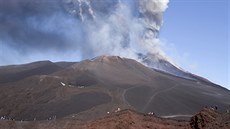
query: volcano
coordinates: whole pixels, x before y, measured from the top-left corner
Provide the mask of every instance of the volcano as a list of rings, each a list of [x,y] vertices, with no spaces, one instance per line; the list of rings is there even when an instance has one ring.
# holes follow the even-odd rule
[[[158,70],[146,66],[132,59],[124,58],[117,56],[100,56],[92,59],[86,60],[79,62],[55,62],[46,61],[34,62],[29,64],[2,66],[0,68],[0,115],[10,119],[31,121],[34,120],[45,120],[53,118],[58,119],[72,116],[83,121],[92,120],[118,110],[131,109],[138,112],[147,113],[152,112],[159,116],[167,118],[189,118],[205,106],[213,106],[218,107],[218,110],[223,111],[228,110],[230,103],[230,91],[224,88],[196,75],[185,73],[189,78],[177,76]]]

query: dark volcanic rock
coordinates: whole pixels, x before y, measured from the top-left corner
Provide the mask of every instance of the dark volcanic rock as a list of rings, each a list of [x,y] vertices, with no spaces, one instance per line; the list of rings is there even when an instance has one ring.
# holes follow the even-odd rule
[[[220,113],[215,110],[217,109],[211,108],[204,108],[204,109],[191,118],[190,124],[192,129],[218,129],[222,128],[225,129],[229,129],[230,127],[230,114],[228,113]]]

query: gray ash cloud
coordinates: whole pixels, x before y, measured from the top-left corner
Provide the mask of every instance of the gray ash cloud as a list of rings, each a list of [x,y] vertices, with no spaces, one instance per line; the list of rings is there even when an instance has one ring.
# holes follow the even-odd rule
[[[159,54],[163,59],[164,55],[159,46],[159,40],[156,35],[158,34],[163,19],[162,18],[163,13],[167,7],[168,0],[38,0],[0,0],[0,65],[18,63],[23,63],[38,60],[50,60],[54,61],[63,60],[76,60],[93,57],[104,54],[111,55],[117,55],[125,57],[137,59],[137,53],[146,53]]]

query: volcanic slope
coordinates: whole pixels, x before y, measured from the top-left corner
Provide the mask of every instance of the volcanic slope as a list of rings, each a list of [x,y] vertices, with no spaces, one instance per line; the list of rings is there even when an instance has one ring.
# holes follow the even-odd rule
[[[31,76],[24,76],[23,78],[4,81],[4,73],[1,73],[0,94],[0,116],[6,116],[6,117],[18,120],[41,120],[66,117],[73,115],[78,119],[85,120],[94,119],[107,114],[107,112],[114,112],[117,108],[126,109],[132,109],[144,113],[153,112],[157,115],[167,118],[178,117],[190,117],[205,106],[218,106],[218,109],[223,110],[229,108],[230,102],[230,92],[222,87],[193,80],[186,79],[174,76],[148,68],[134,60],[125,58],[121,58],[117,56],[101,56],[90,60],[86,60],[76,63],[61,62],[57,63],[50,62],[43,66],[42,70],[47,71],[51,70],[50,67],[45,68],[51,64],[58,68],[50,72],[45,72],[45,74],[40,74],[40,70],[36,71],[35,74],[28,74]],[[12,69],[5,69],[6,66],[2,66],[0,70],[4,68],[6,74]],[[31,69],[24,69],[24,72],[30,73]],[[22,66],[15,66],[15,72],[17,68]],[[38,62],[32,63],[37,65]],[[10,72],[13,76],[14,72]]]

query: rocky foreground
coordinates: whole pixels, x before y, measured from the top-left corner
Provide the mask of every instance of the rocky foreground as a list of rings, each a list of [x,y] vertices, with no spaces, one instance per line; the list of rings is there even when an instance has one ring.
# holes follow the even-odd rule
[[[153,114],[144,114],[136,112],[132,110],[123,110],[115,113],[111,113],[104,117],[93,121],[84,122],[74,118],[68,117],[60,119],[56,119],[43,121],[24,121],[4,120],[0,120],[0,129],[45,129],[43,128],[50,129],[230,129],[230,113],[221,113],[211,108],[205,108],[199,112],[195,115],[189,120],[179,120],[163,118],[158,117]]]

